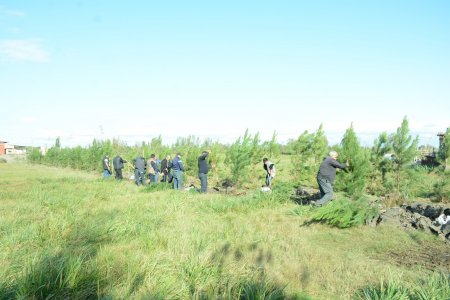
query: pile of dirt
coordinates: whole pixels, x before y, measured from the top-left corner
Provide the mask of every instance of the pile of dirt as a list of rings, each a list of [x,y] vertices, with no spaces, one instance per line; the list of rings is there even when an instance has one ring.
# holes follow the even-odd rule
[[[443,213],[444,209],[450,208],[443,205],[427,203],[415,203],[411,205],[403,205],[399,207],[394,207],[384,211],[373,221],[373,225],[386,224],[391,224],[399,227],[405,230],[419,230],[442,237],[445,240],[450,243],[450,224],[439,225],[435,220]]]
[[[314,201],[320,199],[320,191],[317,189],[312,188],[308,187],[297,187],[295,191],[293,198],[294,201],[301,205],[307,205],[311,203],[311,201]]]

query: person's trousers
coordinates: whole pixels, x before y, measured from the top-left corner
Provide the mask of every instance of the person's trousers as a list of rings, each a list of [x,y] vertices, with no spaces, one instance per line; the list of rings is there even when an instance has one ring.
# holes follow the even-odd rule
[[[136,185],[145,185],[145,172],[146,171],[142,170],[135,169],[134,173],[135,175],[135,181]]]
[[[200,180],[201,186],[200,192],[202,193],[206,193],[207,191],[207,174],[203,173],[198,173],[198,176]]]
[[[270,174],[266,174],[266,182],[265,182],[267,187],[271,187],[271,183],[273,178]]]
[[[117,180],[121,180],[123,179],[122,170],[123,169],[115,169],[115,177]]]
[[[103,177],[110,177],[111,175],[110,171],[109,170],[105,170],[104,168],[103,173]]]
[[[158,177],[159,174],[157,173],[153,174],[149,174],[149,178],[151,183],[158,183],[158,179],[159,175]]]
[[[164,172],[162,178],[161,182],[165,182],[172,183],[172,174],[170,173],[164,174]]]
[[[182,180],[183,172],[179,170],[174,170],[173,173],[173,183],[174,189],[178,190],[182,190],[183,186],[182,184]]]
[[[332,199],[333,193],[333,188],[331,183],[328,179],[318,176],[317,179],[321,195],[321,200],[320,198],[317,202],[316,200],[316,205],[322,205],[328,202]]]

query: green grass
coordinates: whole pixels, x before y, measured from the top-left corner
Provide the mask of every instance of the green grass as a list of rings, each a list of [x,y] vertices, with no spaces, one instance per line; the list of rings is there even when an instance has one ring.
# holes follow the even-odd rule
[[[376,287],[382,278],[401,275],[401,284],[413,289],[421,287],[420,279],[428,277],[434,269],[449,273],[449,265],[430,265],[423,253],[448,253],[449,249],[441,240],[418,232],[414,235],[386,226],[374,228],[363,226],[341,229],[322,224],[304,225],[315,210],[308,207],[301,207],[290,201],[289,184],[281,184],[271,193],[252,192],[240,197],[217,194],[202,194],[153,188],[136,187],[133,182],[105,180],[96,175],[70,170],[16,163],[0,164],[0,299],[212,299],[354,299],[366,287]],[[406,263],[399,259],[406,253],[412,258]]]

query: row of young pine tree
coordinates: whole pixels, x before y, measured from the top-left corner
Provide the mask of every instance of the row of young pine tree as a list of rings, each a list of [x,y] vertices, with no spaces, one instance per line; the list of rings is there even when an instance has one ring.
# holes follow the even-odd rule
[[[346,131],[340,144],[330,146],[321,125],[313,134],[305,131],[297,139],[289,141],[286,145],[278,144],[275,132],[270,141],[261,141],[258,133],[252,135],[247,131],[231,145],[225,145],[208,139],[202,142],[197,137],[178,138],[175,144],[168,146],[163,144],[161,136],[131,147],[119,140],[95,140],[87,147],[61,147],[59,138],[44,156],[36,149],[29,151],[28,159],[30,162],[62,167],[68,167],[90,171],[100,171],[102,158],[105,155],[114,156],[118,154],[130,162],[135,157],[140,156],[147,158],[153,153],[160,158],[180,152],[182,154],[187,176],[197,176],[197,159],[202,150],[211,149],[210,163],[215,166],[210,175],[217,181],[227,180],[242,187],[261,173],[262,157],[270,157],[278,166],[278,171],[282,167],[288,168],[289,172],[278,172],[289,176],[278,176],[277,181],[288,181],[298,186],[316,186],[315,178],[319,165],[331,148],[339,152],[339,161],[349,161],[349,167],[345,172],[341,172],[335,186],[335,190],[345,192],[348,196],[358,197],[365,193],[380,195],[395,193],[399,195],[407,195],[412,186],[422,179],[413,164],[414,158],[418,156],[418,138],[411,135],[407,118],[405,117],[396,132],[389,134],[385,132],[381,133],[371,148],[363,147],[360,143],[352,125]],[[444,144],[439,153],[439,159],[444,166],[450,155],[450,136],[447,132]],[[439,181],[441,198],[448,198],[450,183],[443,170],[436,173],[442,173],[442,180]],[[128,169],[132,167],[129,162]]]

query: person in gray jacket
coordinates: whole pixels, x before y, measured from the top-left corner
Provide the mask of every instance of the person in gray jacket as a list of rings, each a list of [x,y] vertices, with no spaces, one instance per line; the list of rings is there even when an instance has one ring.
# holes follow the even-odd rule
[[[338,153],[335,151],[330,151],[329,156],[324,159],[321,164],[317,176],[317,180],[319,187],[321,195],[321,199],[315,202],[315,206],[321,206],[328,202],[332,199],[333,193],[333,183],[335,179],[336,173],[336,168],[345,169],[348,165],[348,161],[346,164],[342,164],[337,161]]]
[[[142,185],[140,184],[145,185],[145,178],[146,162],[144,157],[140,156],[137,156],[133,161],[134,166],[135,170],[134,169],[135,182],[137,186]]]

